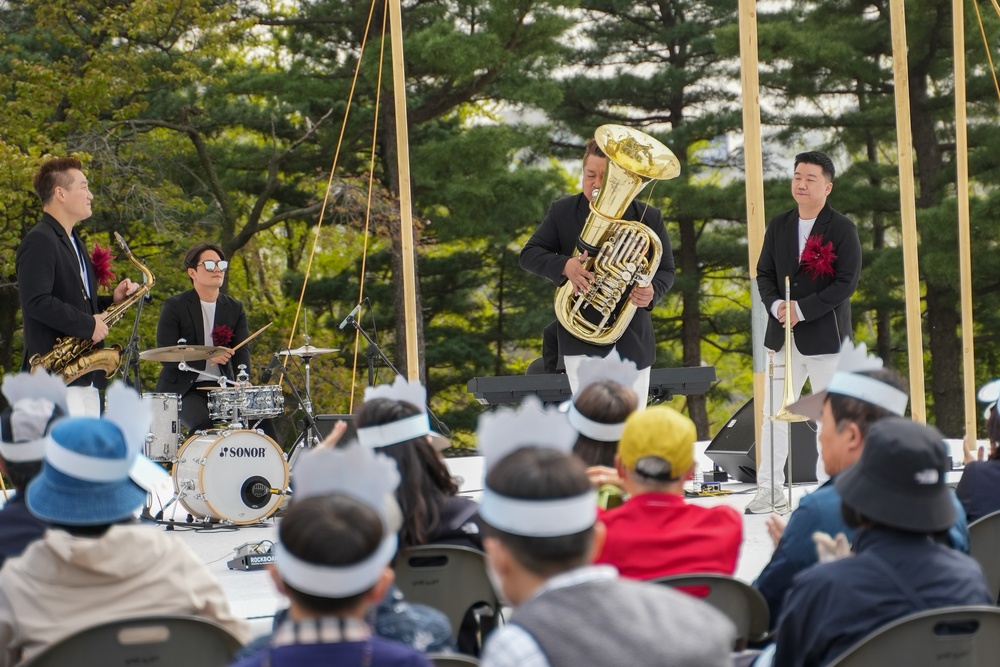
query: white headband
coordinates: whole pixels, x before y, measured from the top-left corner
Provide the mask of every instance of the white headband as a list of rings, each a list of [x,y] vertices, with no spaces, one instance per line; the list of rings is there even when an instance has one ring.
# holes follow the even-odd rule
[[[45,461],[56,469],[65,474],[76,479],[94,482],[112,482],[124,480],[129,477],[136,455],[132,453],[128,458],[120,459],[102,458],[81,454],[70,450],[64,447],[49,436],[46,440]]]
[[[429,419],[426,413],[419,413],[406,418],[384,424],[363,427],[357,429],[357,437],[360,444],[369,448],[379,448],[431,434]]]
[[[590,491],[573,497],[547,500],[531,500],[510,498],[496,493],[487,488],[482,493],[479,511],[480,517],[493,527],[511,534],[532,537],[552,537],[576,534],[592,527],[597,519],[597,505],[594,493]]]
[[[872,377],[848,372],[836,372],[826,390],[828,394],[833,393],[849,396],[883,408],[899,416],[904,416],[908,400],[906,393]]]
[[[47,438],[41,438],[35,440],[16,443],[12,443],[0,442],[0,454],[5,459],[11,462],[17,463],[24,462],[35,462],[42,461],[45,457]]]
[[[568,420],[573,427],[581,434],[585,436],[600,441],[611,442],[616,442],[620,439],[625,427],[624,422],[612,423],[603,423],[594,421],[585,416],[577,410],[573,404],[571,403],[568,409]]]
[[[378,548],[367,558],[357,563],[347,566],[321,565],[304,561],[291,554],[279,541],[275,546],[275,566],[282,580],[295,589],[304,593],[321,597],[338,599],[350,597],[365,592],[377,584],[382,573],[392,560],[397,548],[397,536],[393,533],[384,537]]]
[[[145,491],[160,495],[168,489],[164,486],[173,479],[163,468],[141,454],[131,452],[127,459],[114,459],[90,456],[75,452],[64,447],[49,436],[42,441],[44,448],[44,458],[47,463],[60,472],[75,479],[100,483],[118,482],[129,478]]]

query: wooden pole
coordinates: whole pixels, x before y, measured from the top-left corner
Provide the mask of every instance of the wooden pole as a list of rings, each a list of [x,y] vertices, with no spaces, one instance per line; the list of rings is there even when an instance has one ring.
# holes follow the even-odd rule
[[[415,283],[416,279],[409,164],[408,135],[400,0],[388,0],[390,23],[394,100],[399,178],[400,224],[404,295],[404,317],[406,325],[406,376],[409,381],[419,380],[419,363],[417,341],[417,323]]]
[[[756,0],[739,0],[739,17],[743,118],[747,231],[749,259],[749,273],[751,281],[756,281],[756,269],[763,242],[765,222],[764,213],[762,150],[758,69],[758,48]],[[760,441],[763,418],[763,402],[766,370],[763,352],[763,332],[755,328],[752,343],[754,354],[754,414],[755,442]],[[759,469],[761,448],[756,447]],[[756,363],[759,355],[761,363]]]
[[[976,421],[973,314],[972,299],[970,222],[968,166],[968,144],[966,114],[966,102],[964,12],[963,0],[952,0],[955,95],[956,153],[959,252],[960,264],[962,339],[963,357],[963,387],[965,428],[964,447],[967,452],[974,452],[977,432]]]
[[[911,122],[910,113],[904,0],[891,0],[890,8],[896,115],[898,163],[903,242],[904,278],[907,330],[907,341],[910,383],[910,397],[911,415],[914,421],[926,424],[926,410],[920,304],[920,283],[917,252],[918,238],[916,225]]]

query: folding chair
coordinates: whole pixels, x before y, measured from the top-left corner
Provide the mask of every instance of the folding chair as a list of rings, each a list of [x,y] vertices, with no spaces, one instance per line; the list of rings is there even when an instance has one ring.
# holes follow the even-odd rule
[[[736,650],[744,649],[748,644],[758,644],[767,638],[769,622],[769,611],[766,602],[761,593],[748,584],[729,576],[711,573],[697,573],[695,574],[672,575],[652,580],[652,582],[678,588],[708,587],[708,595],[702,599],[726,615],[736,625],[737,635]]]
[[[480,647],[500,616],[500,600],[487,575],[485,553],[474,549],[453,545],[426,545],[405,549],[398,559],[395,569],[396,577],[395,581],[407,601],[425,604],[441,611],[447,616],[452,627],[452,636],[457,645],[462,622],[467,612],[474,608],[480,619],[481,636],[479,642]]]
[[[1000,601],[1000,560],[996,557],[1000,551],[1000,510],[980,518],[968,525],[968,529],[972,557],[980,564],[986,578],[989,589],[995,601]]]
[[[887,665],[920,665],[924,667],[967,667],[996,666],[1000,653],[1000,608],[984,606],[959,606],[927,610],[900,618],[872,632],[831,663],[828,667],[883,667]]]
[[[229,631],[212,621],[190,616],[151,616],[110,622],[81,630],[48,647],[31,659],[20,663],[18,667],[64,667],[68,665],[100,665],[104,667],[151,665],[194,667],[225,667],[242,645]]]
[[[471,656],[462,654],[448,653],[439,653],[435,654],[426,654],[429,661],[436,667],[467,667],[479,665],[479,660]]]

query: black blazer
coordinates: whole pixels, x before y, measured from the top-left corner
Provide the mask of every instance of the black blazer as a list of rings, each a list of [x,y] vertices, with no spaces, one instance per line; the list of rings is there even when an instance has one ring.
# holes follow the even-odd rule
[[[622,357],[634,361],[639,369],[652,366],[656,356],[656,345],[650,312],[673,285],[675,269],[671,246],[660,211],[655,208],[633,201],[626,210],[623,219],[643,222],[658,236],[662,244],[661,261],[651,283],[654,289],[653,301],[645,308],[639,308],[621,338],[613,345],[597,346],[578,339],[557,322],[559,356],[572,355],[605,356],[616,346]],[[552,204],[544,220],[521,250],[520,257],[521,267],[547,279],[559,287],[568,279],[561,273],[568,258],[579,254],[576,244],[590,211],[588,199],[581,193],[560,199]]]
[[[784,347],[785,329],[771,312],[772,303],[785,298],[785,276],[791,276],[790,297],[796,301],[805,319],[794,326],[793,333],[796,347],[804,356],[839,353],[843,338],[853,339],[850,299],[857,287],[862,265],[862,254],[856,224],[827,203],[817,217],[810,235],[821,235],[823,243],[832,242],[837,258],[833,263],[834,275],[816,278],[798,263],[798,209],[792,209],[773,218],[766,231],[757,267],[757,282],[761,298],[768,312],[768,321],[764,343],[767,348],[777,351]]]
[[[174,346],[181,337],[190,345],[213,345],[212,341],[205,342],[200,301],[195,289],[172,296],[165,300],[161,309],[157,329],[157,347]],[[249,336],[248,321],[241,302],[220,292],[216,305],[214,325],[226,325],[234,331],[233,338],[225,347],[234,347]],[[155,388],[155,392],[185,394],[195,382],[205,379],[190,371],[179,371],[178,363],[164,362]],[[245,364],[250,372],[250,351],[248,345],[239,349],[228,363],[220,368],[226,377],[234,380],[239,364]],[[187,362],[193,368],[204,370],[206,361]]]
[[[98,296],[98,285],[89,254],[74,228],[72,234],[81,249],[88,280],[90,297],[85,290],[73,241],[56,219],[48,213],[43,213],[41,220],[28,233],[17,249],[16,268],[24,331],[24,353],[21,370],[30,370],[29,360],[32,355],[48,353],[53,348],[58,337],[92,338],[95,325],[93,315],[103,311],[113,303],[113,296]],[[102,371],[85,374],[71,385],[81,386],[93,385],[103,388],[107,382]],[[96,344],[95,348],[103,347],[103,343]]]

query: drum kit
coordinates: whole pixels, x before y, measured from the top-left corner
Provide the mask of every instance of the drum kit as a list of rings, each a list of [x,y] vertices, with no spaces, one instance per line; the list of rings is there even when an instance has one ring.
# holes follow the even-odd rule
[[[175,497],[165,507],[175,501],[190,514],[191,519],[214,523],[245,525],[263,521],[277,511],[289,487],[289,467],[287,456],[276,442],[261,431],[247,426],[260,420],[280,416],[284,411],[284,395],[280,385],[245,386],[246,373],[235,382],[219,377],[220,387],[208,390],[209,417],[223,428],[195,432],[186,437],[182,434],[181,418],[182,397],[172,393],[145,393],[153,402],[152,424],[145,442],[145,453],[149,459],[171,466]],[[179,344],[145,351],[139,354],[141,360],[178,363],[182,370],[199,371],[185,366],[187,362],[203,361],[217,355],[221,350],[213,346]],[[279,356],[295,356],[304,360],[307,371],[307,386],[305,396],[309,397],[308,364],[313,357],[338,351],[332,348],[318,348],[307,344],[301,347],[279,352]],[[311,405],[306,397],[303,407],[311,412]]]

